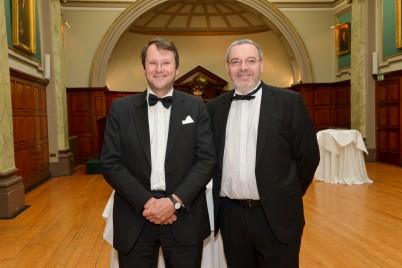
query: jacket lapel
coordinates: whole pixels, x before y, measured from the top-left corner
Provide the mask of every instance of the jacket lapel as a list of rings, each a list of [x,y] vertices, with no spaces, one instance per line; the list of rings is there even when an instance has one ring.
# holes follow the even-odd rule
[[[231,94],[226,94],[222,104],[223,109],[221,113],[217,115],[218,119],[216,122],[215,126],[217,129],[217,131],[215,131],[216,137],[216,144],[219,144],[219,148],[217,148],[218,155],[217,155],[220,168],[222,170],[223,161],[224,149],[225,147],[226,129],[228,117],[231,104],[231,98],[234,94],[234,90],[232,90]]]
[[[259,161],[261,157],[262,149],[265,145],[265,144],[268,139],[269,131],[270,127],[275,104],[275,100],[276,100],[274,92],[269,86],[263,84],[262,91],[262,95],[260,113],[258,129],[257,143],[256,162],[256,166]]]
[[[140,143],[146,156],[146,158],[151,167],[151,158],[150,143],[150,139],[148,119],[148,105],[146,100],[147,92],[145,91],[138,94],[138,98],[135,99],[134,103],[134,107],[132,113],[131,112],[134,122],[134,124],[137,130],[137,133],[139,137]]]
[[[184,120],[188,114],[186,105],[184,105],[184,99],[182,95],[176,90],[174,90],[172,102],[170,120],[168,134],[167,146],[166,151],[166,155],[165,157],[167,158],[173,147],[176,141],[179,132],[182,127],[182,120]]]

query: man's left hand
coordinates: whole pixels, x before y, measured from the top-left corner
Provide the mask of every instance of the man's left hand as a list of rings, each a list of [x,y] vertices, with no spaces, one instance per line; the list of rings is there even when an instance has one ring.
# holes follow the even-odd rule
[[[147,220],[156,224],[162,224],[166,221],[167,224],[170,224],[174,222],[177,218],[178,217],[171,217],[175,214],[176,210],[173,205],[172,201],[168,198],[161,198],[159,199],[155,199],[151,201],[153,202],[147,202],[147,203],[144,207],[143,215]]]

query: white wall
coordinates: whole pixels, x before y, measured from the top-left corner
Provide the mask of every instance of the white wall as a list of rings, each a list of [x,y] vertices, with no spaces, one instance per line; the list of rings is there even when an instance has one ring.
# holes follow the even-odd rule
[[[282,9],[283,14],[289,19],[302,39],[309,54],[312,65],[313,81],[316,83],[334,82],[336,79],[337,65],[335,49],[335,35],[334,30],[329,28],[334,24],[334,14],[332,10],[325,10],[319,9],[311,11],[303,11],[303,9]]]
[[[229,89],[232,85],[226,71],[224,58],[227,46],[234,40],[245,37],[250,38],[259,43],[263,50],[265,57],[265,66],[262,79],[271,85],[287,87],[294,81],[288,56],[279,38],[271,31],[265,33],[237,36],[171,36],[170,39],[174,40],[179,50],[182,62],[178,78],[199,65],[229,82]],[[72,28],[66,28],[65,35],[66,67],[66,87],[89,87],[92,63],[98,48],[110,26],[123,10],[113,9],[88,10],[66,9],[63,13],[63,18],[69,22]],[[292,23],[305,44],[312,63],[313,82],[336,82],[336,70],[334,38],[333,30],[329,28],[333,23],[333,13],[319,9],[315,11],[283,10],[283,12]],[[106,82],[113,91],[142,91],[146,86],[142,68],[139,58],[140,51],[144,44],[155,36],[147,35],[142,35],[126,32],[117,44],[111,57]]]
[[[64,20],[67,20],[71,28],[65,27],[64,37],[65,57],[65,71],[66,87],[89,87],[90,76],[92,64],[97,50],[105,35],[110,26],[121,13],[124,9],[110,9],[88,10],[84,10],[80,10],[70,9],[66,9],[62,12]]]
[[[277,36],[271,32],[248,35],[234,36],[168,36],[166,37],[174,41],[179,51],[180,59],[179,73],[178,78],[195,68],[195,67],[200,66],[204,68],[225,80],[229,83],[228,89],[233,87],[227,72],[225,65],[225,56],[227,48],[234,40],[242,38],[249,38],[258,43],[261,47],[264,53],[264,70],[262,78],[265,82],[273,85],[287,87],[293,82],[293,74],[288,56],[281,42]],[[142,47],[151,39],[155,37],[150,35],[142,35],[126,32],[116,46],[111,56],[109,64],[107,83],[111,91],[143,91],[147,86],[142,65],[141,66],[140,54]]]

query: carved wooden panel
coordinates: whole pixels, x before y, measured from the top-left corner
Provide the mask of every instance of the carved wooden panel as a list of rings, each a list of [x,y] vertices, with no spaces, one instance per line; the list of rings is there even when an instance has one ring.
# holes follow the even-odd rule
[[[94,151],[100,153],[99,137],[98,126],[98,120],[106,115],[105,99],[105,95],[102,91],[102,93],[96,93],[92,94],[92,115],[93,119],[91,123],[92,124],[93,136],[93,143]]]
[[[103,131],[99,131],[98,126],[98,121],[107,115],[111,102],[115,99],[134,94],[137,92],[120,92],[108,91],[106,87],[102,88],[68,88],[67,90],[69,131],[69,136],[78,136],[79,164],[85,164],[90,159],[99,155],[103,138]]]
[[[389,148],[388,148],[390,152],[395,153],[399,153],[400,144],[399,133],[398,131],[394,130],[389,132]]]
[[[91,128],[91,123],[92,119],[90,114],[84,114],[80,113],[82,114],[71,115],[69,120],[70,124],[70,133],[73,135],[80,135],[84,134],[91,133],[92,129]]]
[[[399,89],[400,85],[396,79],[394,82],[390,82],[388,85],[387,90],[388,101],[391,102],[399,103],[400,98],[399,93]]]
[[[333,102],[332,101],[332,89],[330,88],[326,89],[322,88],[316,88],[314,92],[314,100],[315,98],[314,106],[317,107],[331,107]]]
[[[109,108],[113,100],[127,96],[139,93],[140,92],[121,92],[111,91],[107,91],[106,94],[106,114],[108,114]]]
[[[301,93],[304,98],[306,106],[313,120],[317,131],[329,128],[350,128],[351,117],[350,112],[350,81],[342,81],[344,82],[331,83],[309,84],[298,84],[291,87],[290,89]]]
[[[349,128],[351,119],[350,117],[351,115],[350,111],[350,107],[346,108],[335,108],[334,111],[334,118],[333,123],[334,121],[334,126],[341,128]]]
[[[396,72],[385,75],[386,79],[384,81],[376,82],[376,117],[377,157],[377,161],[383,162],[395,165],[402,165],[402,149],[401,142],[402,138],[401,127],[402,122],[401,121],[402,115],[401,106],[402,108],[401,90],[402,72]]]
[[[387,101],[388,100],[388,96],[387,83],[384,82],[380,84],[377,84],[376,97],[376,102],[379,103],[383,103]]]
[[[388,127],[393,128],[399,128],[399,123],[400,125],[399,118],[399,105],[393,103],[388,106]]]
[[[349,86],[342,86],[334,88],[333,93],[334,91],[334,113],[333,117],[334,127],[345,128],[350,128],[351,123],[351,119],[350,96],[350,90]]]
[[[299,91],[299,92],[303,97],[306,107],[309,113],[311,118],[313,119],[315,115],[314,114],[314,92],[312,87],[307,87],[309,88],[304,88]]]
[[[377,123],[378,127],[385,127],[387,126],[388,114],[388,107],[383,105],[379,105],[377,109]]]
[[[331,115],[332,113],[330,108],[325,109],[316,108],[314,111],[314,123],[318,131],[319,130],[320,130],[328,128],[331,126],[332,119],[331,121]]]
[[[78,136],[79,158],[79,164],[85,164],[90,159],[99,154],[98,134],[97,125],[97,119],[106,116],[105,101],[105,92],[106,88],[75,88],[73,89],[67,89],[67,101],[68,111],[69,133],[70,136]]]
[[[28,191],[37,185],[50,177],[49,162],[48,128],[47,123],[46,89],[47,81],[10,69],[10,80],[12,103],[13,131],[14,137],[14,147],[15,165],[18,170],[16,174],[22,177],[24,185]]]
[[[223,89],[229,84],[224,80],[211,72],[200,66],[196,67],[179,78],[174,82],[174,88],[188,93],[203,98],[205,102],[218,96],[223,93]]]
[[[377,133],[377,140],[378,138],[377,146],[377,150],[387,152],[388,150],[388,133],[387,131],[379,130]]]

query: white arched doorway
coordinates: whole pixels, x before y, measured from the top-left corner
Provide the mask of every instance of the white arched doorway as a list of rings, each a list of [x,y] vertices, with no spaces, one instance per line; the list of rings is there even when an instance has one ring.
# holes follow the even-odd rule
[[[290,63],[291,62],[293,74],[293,81],[312,82],[312,71],[310,60],[306,49],[303,42],[291,23],[288,20],[279,10],[270,3],[251,0],[237,0],[240,2],[252,8],[262,15],[266,21],[267,25],[274,31],[276,35],[280,37],[287,52]],[[90,87],[102,87],[106,85],[108,64],[112,53],[119,39],[136,19],[144,13],[156,6],[168,1],[166,0],[156,0],[154,1],[138,1],[129,6],[116,20],[109,29],[98,49],[92,64],[90,83]]]

